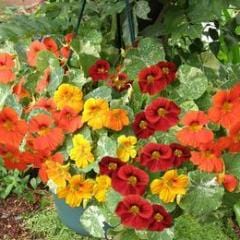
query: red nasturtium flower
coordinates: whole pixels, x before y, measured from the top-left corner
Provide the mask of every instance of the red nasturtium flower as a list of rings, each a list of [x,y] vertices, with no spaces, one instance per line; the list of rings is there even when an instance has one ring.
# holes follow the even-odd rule
[[[2,145],[0,147],[0,154],[3,159],[4,165],[7,169],[13,169],[11,170],[17,169],[21,171],[24,171],[27,167],[27,163],[25,160],[24,153],[20,152],[19,151],[17,148],[10,146],[4,145],[6,146]]]
[[[49,116],[45,114],[40,114],[31,118],[29,125],[29,130],[32,135],[31,135],[33,146],[34,149],[42,151],[52,151],[56,149],[57,147],[63,143],[64,137],[63,132],[61,128],[55,127],[53,125],[53,119]]]
[[[54,117],[56,125],[60,128],[65,132],[68,133],[72,133],[76,131],[77,129],[81,128],[83,124],[80,117],[77,112],[75,112],[72,108],[68,107],[65,107],[59,112],[54,113]]]
[[[25,80],[24,78],[21,78],[19,82],[19,83],[16,84],[13,88],[13,92],[18,99],[20,100],[26,97],[29,97],[30,95],[28,91],[26,90],[24,86]]]
[[[39,93],[43,92],[47,87],[50,81],[51,77],[51,72],[50,68],[46,68],[44,71],[43,75],[38,82],[36,87],[35,91]]]
[[[191,153],[191,157],[190,159],[194,165],[197,165],[200,170],[207,172],[219,172],[223,171],[224,163],[222,158],[221,157],[221,152],[214,143],[209,143],[205,145],[203,145],[201,146],[200,151],[192,151]]]
[[[167,84],[165,78],[163,78],[163,74],[161,70],[161,69],[156,66],[151,66],[141,70],[138,75],[138,82],[141,92],[150,94],[151,95],[157,94],[165,88]]]
[[[153,231],[162,231],[166,228],[170,228],[173,223],[173,220],[171,216],[163,207],[159,205],[154,204],[152,205],[153,209],[153,213],[151,218],[150,219],[149,223],[148,230]]]
[[[37,40],[34,41],[30,44],[29,49],[27,52],[27,60],[28,64],[32,67],[35,67],[37,63],[37,59],[38,53],[42,51],[47,50],[46,46],[41,42]]]
[[[119,202],[115,211],[117,215],[121,218],[121,223],[126,226],[132,228],[142,230],[140,229],[145,229],[147,228],[149,223],[149,219],[151,218],[153,211],[151,204],[147,201],[142,198],[138,195],[128,195],[120,202]]]
[[[71,43],[76,34],[74,33],[69,33],[65,35],[64,38],[65,42],[69,44]]]
[[[26,133],[28,128],[27,124],[24,120],[20,120],[17,113],[13,109],[9,107],[5,107],[0,113],[0,143],[13,146],[14,147],[18,148],[23,138]]]
[[[131,194],[135,194],[142,195],[144,194],[149,181],[149,176],[142,170],[138,168],[128,164],[126,164],[119,168],[119,170],[112,177],[112,186],[114,190],[125,196]]]
[[[237,94],[237,90],[240,92],[240,88],[236,90],[234,90],[234,92],[227,90],[218,91],[213,97],[213,106],[209,108],[208,113],[209,119],[214,122],[219,124],[226,128],[229,128],[237,122],[238,120],[236,116],[240,116],[240,101],[239,97],[235,97],[239,94]]]
[[[56,105],[52,98],[40,98],[34,105],[31,109],[28,110],[37,109],[39,109],[37,108],[43,109],[49,112],[54,113],[57,109]]]
[[[176,136],[178,140],[181,144],[190,146],[194,147],[198,147],[202,145],[202,144],[206,144],[212,141],[214,136],[211,130],[210,130],[205,127],[208,122],[208,118],[206,114],[204,112],[200,111],[190,111],[183,117],[182,122],[184,126],[185,127],[178,132],[177,132]]]
[[[105,80],[109,77],[109,73],[110,65],[106,60],[99,59],[101,60],[97,60],[95,64],[90,67],[88,71],[90,77],[92,77],[93,81]]]
[[[100,172],[101,175],[109,175],[107,176],[112,177],[114,173],[116,173],[119,169],[119,168],[125,164],[124,162],[123,162],[118,158],[107,156],[105,157],[103,157],[99,164]]]
[[[6,84],[14,80],[15,79],[15,75],[13,71],[15,64],[13,60],[13,56],[7,53],[0,53],[0,83]]]
[[[157,64],[157,65],[161,70],[163,74],[163,79],[164,77],[167,83],[168,84],[169,84],[175,80],[176,78],[176,74],[177,68],[175,64],[176,63],[170,62],[166,62],[162,61]]]
[[[167,170],[173,167],[172,151],[170,147],[168,145],[155,143],[147,143],[140,151],[139,160],[141,165],[147,167],[150,171],[154,172],[163,171]]]
[[[178,116],[180,113],[180,109],[174,102],[169,100],[165,98],[160,97],[155,100],[149,105],[147,107],[145,111],[145,114],[146,118],[155,130],[162,131],[166,131],[177,123],[179,119]]]
[[[7,69],[13,69],[15,65],[13,58],[13,56],[8,53],[0,53],[0,69],[4,68]]]
[[[135,135],[139,138],[147,138],[154,134],[155,131],[152,125],[153,124],[150,124],[146,118],[145,113],[143,112],[139,112],[135,117],[132,127]]]
[[[129,78],[127,74],[122,72],[119,72],[119,73],[111,75],[108,82],[108,85],[115,89],[116,91],[121,92],[127,89],[131,86],[132,82]]]
[[[224,142],[230,152],[237,153],[235,152],[240,152],[240,122],[238,122],[231,127],[229,131],[229,136],[222,138],[225,140],[219,141],[223,144]]]
[[[173,143],[169,145],[172,150],[172,154],[171,159],[173,163],[174,167],[180,167],[184,162],[189,160],[191,156],[190,150],[186,147],[176,143]]]
[[[235,176],[231,175],[225,174],[223,178],[223,185],[225,189],[229,192],[231,192],[235,191],[236,187],[237,189],[238,184],[238,180]]]
[[[43,44],[46,46],[47,50],[51,52],[57,57],[59,56],[58,47],[57,42],[56,44],[55,40],[50,37],[45,37],[43,40]]]

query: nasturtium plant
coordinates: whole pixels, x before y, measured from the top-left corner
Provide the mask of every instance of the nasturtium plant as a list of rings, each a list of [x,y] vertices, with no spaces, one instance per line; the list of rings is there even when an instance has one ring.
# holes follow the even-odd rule
[[[21,194],[22,185],[18,181],[36,188],[40,180],[72,209],[82,208],[83,212],[77,224],[81,225],[91,237],[117,240],[124,239],[174,240],[197,239],[238,239],[239,215],[240,145],[240,62],[239,28],[240,18],[238,1],[224,0],[175,1],[155,0],[90,0],[84,1],[70,0],[54,1],[45,1],[31,14],[10,15],[11,10],[4,12],[4,21],[0,23],[0,155],[1,159],[0,174],[6,180],[0,186],[0,197],[4,198],[12,192]],[[28,177],[32,172],[38,175],[38,179]]]

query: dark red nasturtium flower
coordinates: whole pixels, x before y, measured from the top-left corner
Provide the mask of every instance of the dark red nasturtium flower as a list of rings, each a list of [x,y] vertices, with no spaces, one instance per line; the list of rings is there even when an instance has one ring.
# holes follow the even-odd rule
[[[140,152],[139,159],[141,165],[146,167],[152,172],[164,171],[169,169],[173,167],[173,163],[172,154],[172,150],[168,145],[155,143],[148,143],[142,148]]]
[[[151,66],[141,70],[138,75],[138,82],[140,89],[142,93],[147,93],[151,95],[157,94],[158,93],[164,89],[167,85],[165,78],[163,78],[163,74],[161,70],[161,69],[156,66]]]
[[[106,157],[103,157],[99,164],[100,172],[101,175],[108,175],[110,177],[117,171],[118,171],[119,168],[125,164],[118,158],[108,156],[104,156]]]
[[[138,138],[147,138],[154,134],[155,131],[151,124],[147,120],[144,112],[139,112],[135,117],[132,127],[135,134]]]
[[[153,213],[151,218],[149,222],[148,230],[153,231],[162,231],[166,228],[172,227],[171,226],[173,222],[172,216],[165,210],[162,206],[154,204],[153,206],[152,204],[153,209]]]
[[[138,195],[128,195],[121,201],[118,204],[115,211],[118,216],[120,217],[121,221],[122,224],[128,227],[141,230],[141,229],[145,229],[148,227],[149,223],[149,219],[151,218],[153,211],[151,204],[147,201],[142,198]]]
[[[119,73],[111,75],[108,82],[108,85],[115,89],[116,91],[121,92],[129,88],[131,85],[133,81],[129,79],[128,75],[127,74],[123,72],[119,72]]]
[[[101,60],[97,60],[95,64],[90,67],[88,71],[90,77],[92,77],[93,81],[105,80],[109,77],[109,73],[110,65],[106,60],[99,59]]]
[[[176,63],[170,62],[166,62],[162,61],[157,64],[157,65],[161,70],[163,74],[163,76],[165,79],[167,83],[168,84],[169,84],[175,80],[176,78],[176,74],[177,68],[175,64]]]
[[[190,150],[186,147],[176,143],[173,143],[169,145],[172,150],[172,158],[171,156],[173,163],[174,167],[179,167],[186,161],[190,159],[191,155]]]
[[[120,167],[116,174],[112,175],[112,186],[114,190],[125,196],[125,195],[134,194],[142,195],[144,194],[149,181],[149,176],[142,170],[138,168],[131,165],[125,164],[124,166]]]
[[[147,120],[151,123],[155,130],[162,131],[166,131],[177,123],[179,119],[178,116],[179,115],[181,110],[180,109],[174,102],[162,97],[159,97],[146,107],[145,114]]]

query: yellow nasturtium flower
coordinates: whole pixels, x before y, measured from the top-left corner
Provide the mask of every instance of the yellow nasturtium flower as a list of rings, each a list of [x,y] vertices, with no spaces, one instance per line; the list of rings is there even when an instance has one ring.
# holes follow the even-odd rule
[[[94,188],[94,195],[98,202],[105,202],[106,198],[106,194],[109,189],[111,186],[111,178],[109,176],[105,175],[101,175],[96,178],[96,182]]]
[[[74,175],[70,180],[68,185],[64,188],[59,189],[57,193],[59,198],[64,198],[66,203],[70,206],[73,207],[78,207],[83,201],[87,201],[91,199],[93,196],[94,181],[91,179],[85,179],[83,175]]]
[[[82,101],[83,94],[80,88],[77,87],[73,85],[64,83],[65,84],[61,84],[58,88],[57,91],[55,91],[53,99],[58,109],[60,110],[66,107],[70,107],[71,108],[78,113],[82,110],[83,106],[83,99]]]
[[[44,164],[48,178],[52,180],[57,186],[58,188],[60,187],[64,187],[66,186],[66,182],[71,178],[71,176],[69,172],[69,165],[62,165],[61,163],[49,160],[47,160]]]
[[[137,142],[137,138],[133,136],[129,136],[121,135],[122,136],[118,137],[118,145],[117,154],[118,158],[122,160],[124,162],[128,162],[130,158],[132,158],[136,157],[137,152],[135,146],[135,145]]]
[[[183,174],[179,175],[178,176],[177,170],[169,170],[159,179],[157,179],[153,180],[150,186],[151,191],[153,194],[157,194],[161,200],[165,203],[175,202],[174,201],[177,196],[181,196],[185,194],[186,193],[189,182],[188,176]]]
[[[95,130],[96,129],[100,129],[104,127],[106,120],[107,114],[109,110],[108,102],[106,100],[102,99],[98,99],[90,98],[84,104],[84,108],[82,116],[82,121],[85,122]]]
[[[90,142],[86,139],[85,139],[83,135],[79,134],[78,134],[73,137],[73,148],[71,149],[69,154],[71,159],[75,161],[78,168],[84,168],[94,161],[94,157],[92,153],[91,152],[91,146]]]

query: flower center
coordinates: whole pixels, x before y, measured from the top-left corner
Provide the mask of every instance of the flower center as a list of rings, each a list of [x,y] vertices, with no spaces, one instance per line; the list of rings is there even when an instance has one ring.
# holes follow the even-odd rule
[[[38,131],[38,134],[41,136],[47,135],[49,133],[50,129],[48,127],[44,127],[42,128]]]
[[[159,108],[157,112],[160,117],[164,117],[166,115],[167,111],[163,108]]]
[[[143,120],[141,120],[139,124],[139,127],[142,129],[146,129],[147,127],[147,122]]]
[[[13,126],[15,125],[11,122],[12,121],[6,120],[3,125],[5,129],[9,131],[13,130]]]
[[[110,170],[116,170],[117,168],[117,164],[115,163],[109,163],[108,168]]]
[[[133,186],[135,186],[137,182],[137,178],[134,176],[130,176],[128,179],[128,183]]]
[[[183,153],[181,150],[177,149],[174,151],[174,155],[178,157],[181,157]]]
[[[137,215],[140,211],[139,207],[135,205],[133,205],[132,207],[131,205],[130,212],[133,213],[135,215]]]
[[[146,79],[147,79],[148,84],[154,83],[155,78],[154,77],[153,75],[148,75]]]
[[[169,68],[167,67],[163,67],[162,69],[163,73],[168,74],[169,74]]]
[[[190,125],[190,129],[194,132],[197,132],[202,129],[202,126],[198,123],[193,123]]]
[[[161,155],[158,151],[154,151],[151,156],[152,159],[157,160],[159,159]]]
[[[98,73],[105,73],[106,71],[106,69],[102,67],[101,67],[97,69]]]
[[[226,112],[230,112],[232,108],[232,104],[228,102],[224,102],[223,106],[223,110]]]
[[[163,220],[163,216],[159,213],[157,213],[154,215],[154,219],[158,222],[161,222]]]

